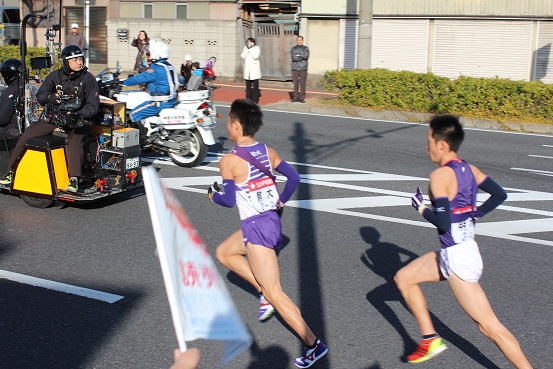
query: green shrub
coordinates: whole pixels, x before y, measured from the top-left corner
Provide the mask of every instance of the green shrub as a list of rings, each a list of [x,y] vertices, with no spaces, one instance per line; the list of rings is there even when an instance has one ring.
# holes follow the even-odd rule
[[[38,74],[41,77],[48,74],[51,70],[32,70],[31,67],[30,59],[36,57],[42,57],[46,56],[46,49],[43,47],[27,47],[26,65],[29,70],[29,75],[33,76]],[[20,50],[19,46],[11,46],[4,46],[0,47],[0,61],[4,62],[3,61],[10,58],[21,59]],[[60,67],[62,63],[59,63],[53,67],[56,69]]]
[[[356,106],[382,110],[399,110],[440,114],[447,113],[503,121],[518,121],[544,123],[553,123],[553,85],[536,82],[513,81],[508,79],[494,78],[477,78],[462,76],[454,80],[428,73],[423,74],[406,71],[397,72],[384,69],[373,69],[367,70],[357,69],[355,70],[337,70],[326,72],[322,80],[322,85],[328,89],[339,89],[339,99],[346,103]]]

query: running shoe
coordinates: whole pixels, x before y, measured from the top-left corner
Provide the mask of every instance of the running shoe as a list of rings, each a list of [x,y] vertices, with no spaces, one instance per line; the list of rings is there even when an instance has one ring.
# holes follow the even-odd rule
[[[274,307],[270,304],[262,294],[259,295],[260,308],[259,306],[258,318],[260,321],[264,321],[271,317],[274,313],[275,311]]]
[[[436,356],[447,349],[447,345],[443,342],[442,337],[436,336],[431,338],[422,340],[415,352],[407,357],[407,361],[410,363],[419,363],[424,362]]]
[[[8,185],[12,183],[13,179],[13,171],[9,171],[5,176],[0,179],[0,184],[4,185]]]
[[[74,177],[71,177],[69,183],[68,188],[67,186],[66,192],[76,193],[78,190],[78,178]]]
[[[310,349],[304,346],[304,352],[303,356],[295,359],[294,362],[295,365],[300,368],[307,368],[314,364],[318,360],[326,354],[328,350],[324,343],[317,339],[315,348]]]

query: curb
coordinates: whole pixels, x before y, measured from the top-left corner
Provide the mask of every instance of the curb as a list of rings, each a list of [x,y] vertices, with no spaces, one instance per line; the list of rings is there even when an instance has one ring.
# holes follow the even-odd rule
[[[380,111],[363,108],[349,107],[344,107],[318,104],[315,99],[311,101],[307,100],[305,104],[287,102],[287,101],[263,105],[264,109],[278,110],[303,113],[309,113],[329,115],[346,116],[366,119],[398,121],[416,123],[427,123],[435,114],[384,110]],[[493,120],[479,119],[462,117],[462,122],[465,127],[525,133],[548,134],[553,135],[553,124],[538,124],[514,122],[501,122]]]

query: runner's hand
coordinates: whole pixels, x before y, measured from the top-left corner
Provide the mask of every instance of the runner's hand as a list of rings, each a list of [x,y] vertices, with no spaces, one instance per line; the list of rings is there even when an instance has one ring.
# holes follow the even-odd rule
[[[424,205],[424,201],[422,192],[419,186],[417,189],[416,193],[412,196],[411,201],[413,207],[422,215],[426,207],[426,205]]]
[[[214,184],[208,188],[208,190],[207,195],[209,200],[213,201],[212,198],[214,192],[219,192],[220,190],[219,186],[217,182],[214,182]]]

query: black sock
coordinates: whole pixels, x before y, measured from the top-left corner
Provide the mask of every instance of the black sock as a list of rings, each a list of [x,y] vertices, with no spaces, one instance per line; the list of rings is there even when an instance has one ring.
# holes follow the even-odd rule
[[[430,339],[438,336],[437,333],[433,333],[435,334],[425,335],[423,335],[422,338],[424,340]]]
[[[307,345],[305,346],[309,349],[314,349],[316,347],[318,339],[316,338],[313,345],[311,346]]]

